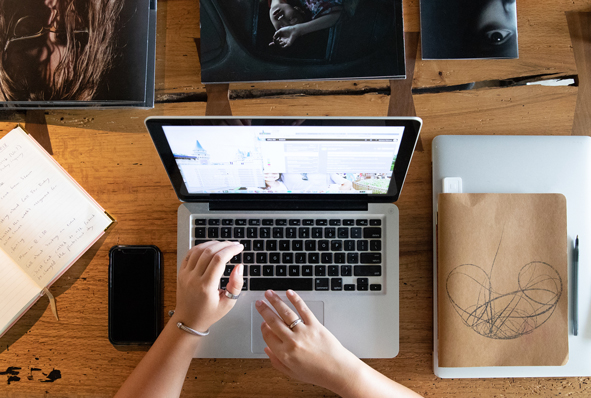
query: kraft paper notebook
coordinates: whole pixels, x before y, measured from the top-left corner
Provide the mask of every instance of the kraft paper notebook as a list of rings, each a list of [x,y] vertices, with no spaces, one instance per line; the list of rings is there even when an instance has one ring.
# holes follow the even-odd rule
[[[568,295],[566,199],[562,194],[454,194],[439,194],[438,203],[438,271],[437,275],[438,357],[440,367],[523,366],[560,366],[568,362]]]
[[[0,140],[0,337],[45,293],[51,298],[48,288],[104,234],[106,230],[114,221],[39,144],[18,126]]]

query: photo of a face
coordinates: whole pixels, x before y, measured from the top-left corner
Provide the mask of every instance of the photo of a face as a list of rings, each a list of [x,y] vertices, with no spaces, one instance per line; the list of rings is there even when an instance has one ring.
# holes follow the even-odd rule
[[[131,70],[127,68],[130,55],[138,61],[145,51],[131,55],[136,45],[128,29],[137,29],[145,44],[146,33],[142,33],[141,24],[147,25],[148,1],[141,0],[0,0],[0,101],[85,101],[114,99],[143,100],[144,94],[130,76]],[[112,79],[115,74],[123,75],[130,80],[128,84],[118,84],[124,80]],[[140,7],[142,3],[147,7]]]
[[[423,0],[421,4],[422,52],[423,59],[468,58],[518,58],[518,44],[516,6],[516,0],[454,0],[443,2],[432,0]]]

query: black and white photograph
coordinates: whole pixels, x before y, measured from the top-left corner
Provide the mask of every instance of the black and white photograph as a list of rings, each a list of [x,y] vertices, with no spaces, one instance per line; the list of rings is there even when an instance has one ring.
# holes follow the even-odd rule
[[[0,107],[13,108],[107,106],[134,106],[153,107],[154,75],[154,38],[155,11],[148,0],[0,0]]]
[[[392,78],[405,78],[404,44],[401,0],[200,0],[201,33],[200,46],[201,78],[203,83],[267,81]]]
[[[516,7],[516,0],[449,0],[445,1],[431,0],[421,0],[421,43],[423,59],[453,59],[518,58],[518,45]]]

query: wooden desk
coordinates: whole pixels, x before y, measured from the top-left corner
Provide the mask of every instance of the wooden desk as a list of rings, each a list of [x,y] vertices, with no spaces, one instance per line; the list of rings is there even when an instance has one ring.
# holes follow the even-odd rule
[[[206,93],[200,81],[197,48],[199,9],[196,0],[171,0],[158,3],[157,104],[153,110],[97,110],[47,111],[46,116],[54,156],[83,187],[118,220],[118,225],[102,244],[89,252],[52,287],[60,313],[60,322],[55,320],[45,298],[38,302],[0,341],[0,395],[14,397],[112,396],[145,353],[141,351],[127,351],[114,348],[107,339],[107,297],[108,249],[115,244],[155,244],[164,252],[164,314],[174,307],[176,281],[176,211],[179,204],[142,122],[149,115],[205,115]],[[426,396],[481,397],[557,396],[591,396],[591,378],[459,380],[440,380],[432,373],[432,285],[431,140],[438,134],[571,134],[578,87],[500,86],[511,81],[536,75],[569,76],[577,74],[564,11],[589,11],[591,0],[541,0],[536,2],[518,1],[520,60],[458,61],[416,61],[413,85],[416,114],[424,119],[423,151],[415,154],[400,201],[400,355],[390,360],[368,360],[369,364],[390,377]],[[349,81],[345,82],[309,82],[229,85],[233,115],[339,115],[386,116],[391,92],[387,81]],[[195,397],[222,397],[333,396],[324,389],[292,381],[275,371],[267,360],[194,360],[188,373],[183,395]],[[406,31],[419,32],[418,1],[404,0]],[[0,137],[25,119],[24,113],[1,112]],[[477,81],[473,90],[427,93],[426,88],[451,86]]]

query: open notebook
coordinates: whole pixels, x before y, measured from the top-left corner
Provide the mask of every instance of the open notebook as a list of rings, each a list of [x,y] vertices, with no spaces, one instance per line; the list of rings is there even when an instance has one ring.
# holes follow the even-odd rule
[[[47,290],[90,246],[100,238],[113,220],[40,145],[21,128],[17,127],[0,140],[0,336],[4,334]]]

